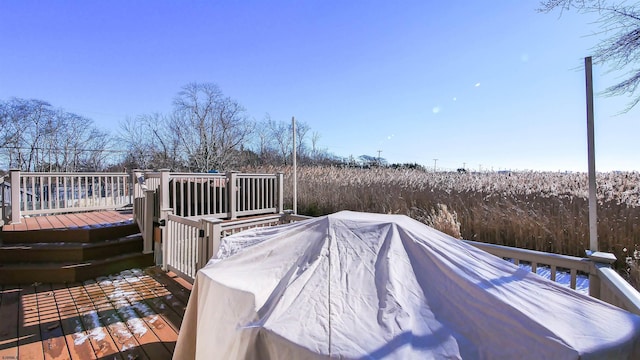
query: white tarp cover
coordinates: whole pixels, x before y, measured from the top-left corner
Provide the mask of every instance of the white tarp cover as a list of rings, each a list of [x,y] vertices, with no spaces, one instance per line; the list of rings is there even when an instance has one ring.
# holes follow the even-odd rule
[[[275,227],[250,230],[224,238],[219,253],[197,275],[175,349],[174,359],[310,359],[333,357],[351,359],[567,359],[640,358],[640,317],[547,280],[405,216],[341,212],[332,215]]]

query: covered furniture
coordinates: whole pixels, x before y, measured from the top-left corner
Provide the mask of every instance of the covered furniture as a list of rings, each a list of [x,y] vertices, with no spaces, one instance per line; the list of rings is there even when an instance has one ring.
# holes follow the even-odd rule
[[[405,216],[347,212],[339,213],[281,226],[250,230],[224,238],[218,253],[197,275],[175,349],[174,359],[325,359],[329,357],[355,359],[640,359],[640,317],[598,300],[547,280]]]

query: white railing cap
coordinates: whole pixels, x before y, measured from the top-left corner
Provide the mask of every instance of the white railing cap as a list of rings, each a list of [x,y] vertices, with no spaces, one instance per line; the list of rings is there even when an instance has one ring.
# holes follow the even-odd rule
[[[597,251],[595,252],[587,251],[586,254],[589,259],[595,262],[601,263],[612,264],[617,260],[617,259],[614,254],[610,253]]]

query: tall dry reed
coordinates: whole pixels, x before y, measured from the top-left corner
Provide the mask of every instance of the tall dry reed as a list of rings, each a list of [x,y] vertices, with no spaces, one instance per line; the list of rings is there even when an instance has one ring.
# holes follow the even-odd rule
[[[519,172],[509,173],[464,173],[426,172],[418,170],[378,168],[367,169],[330,167],[304,167],[298,169],[298,213],[310,215],[322,215],[344,210],[405,214],[454,236],[472,240],[577,256],[584,256],[589,243],[587,174],[581,173]],[[640,174],[636,172],[624,173],[598,173],[598,218],[599,250],[615,253],[618,268],[625,268],[627,254],[623,249],[634,249],[640,242]],[[292,172],[290,167],[278,168],[246,169],[248,171],[285,172],[285,194],[289,208],[291,204]]]

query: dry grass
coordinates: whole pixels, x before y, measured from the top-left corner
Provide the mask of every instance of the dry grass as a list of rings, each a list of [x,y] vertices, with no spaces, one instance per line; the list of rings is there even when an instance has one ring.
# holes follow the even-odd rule
[[[589,245],[588,214],[588,187],[586,174],[529,172],[509,173],[465,173],[425,172],[417,170],[375,168],[368,169],[327,167],[298,168],[298,212],[302,214],[321,215],[344,210],[405,214],[454,236],[472,240],[577,256],[583,256]],[[633,249],[640,241],[640,173],[602,173],[598,175],[598,227],[600,251],[612,252],[621,260],[617,262],[618,267],[624,267],[627,255],[623,249]],[[292,168],[269,168],[265,169],[245,169],[252,172],[285,172],[285,196],[291,207]]]

